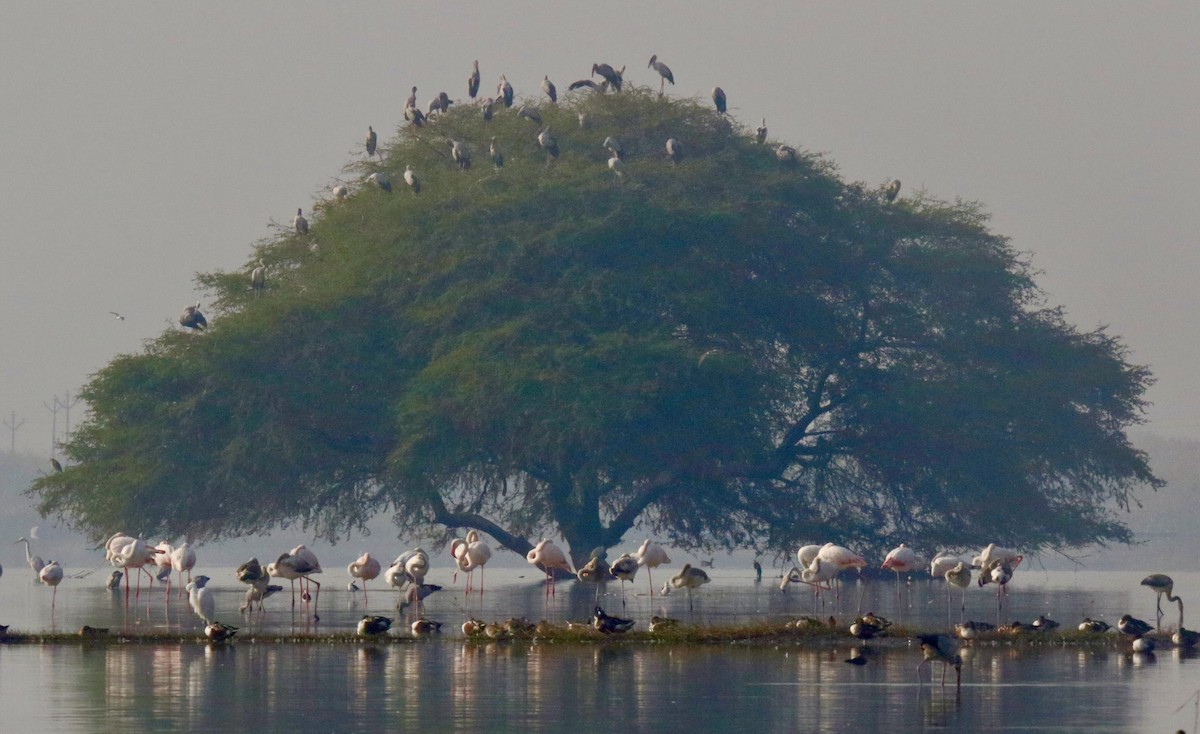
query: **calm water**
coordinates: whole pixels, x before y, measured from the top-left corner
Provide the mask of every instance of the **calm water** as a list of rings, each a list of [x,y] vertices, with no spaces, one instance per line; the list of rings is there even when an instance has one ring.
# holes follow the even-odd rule
[[[427,616],[447,623],[446,635],[399,644],[255,644],[246,639],[218,649],[195,643],[159,645],[0,645],[0,731],[188,730],[193,731],[516,731],[718,731],[752,726],[759,731],[904,731],[908,730],[1193,731],[1200,680],[1200,658],[1167,649],[1154,656],[1072,648],[987,647],[966,650],[961,694],[937,685],[941,666],[934,666],[934,684],[918,687],[915,670],[921,654],[913,648],[868,649],[869,664],[859,667],[843,664],[854,644],[819,650],[778,647],[537,644],[528,642],[464,644],[456,628],[468,613],[488,620],[523,614],[533,619],[585,619],[593,603],[595,588],[563,582],[548,601],[534,574],[514,569],[489,571],[484,598],[465,596],[435,569],[429,580],[448,587],[427,600]],[[24,568],[9,567],[0,581],[0,621],[25,631],[71,631],[84,624],[136,631],[199,631],[200,623],[178,599],[165,606],[158,587],[124,611],[124,596],[103,589],[101,574],[63,581],[52,616],[49,589],[31,584]],[[802,587],[782,593],[769,578],[758,585],[744,572],[715,569],[713,583],[700,590],[689,613],[686,595],[649,598],[644,578],[628,594],[626,613],[642,623],[654,612],[701,624],[787,619],[803,614],[833,614],[833,599],[823,607]],[[1002,616],[1028,621],[1041,612],[1072,624],[1087,615],[1112,620],[1127,611],[1154,621],[1154,595],[1137,584],[1142,575],[1028,572],[1016,578]],[[947,618],[944,586],[918,579],[903,589],[898,603],[895,583],[848,584],[836,613],[843,619],[854,613],[861,590],[864,608],[914,625],[933,626]],[[368,602],[345,590],[346,577],[327,572],[319,604],[318,632],[348,630],[365,612],[394,614],[395,594],[375,587]],[[273,597],[256,628],[302,632],[315,629],[301,605],[293,615],[289,592]],[[242,594],[229,569],[212,570],[219,618],[246,627],[237,611]],[[967,597],[968,618],[995,620],[995,595],[973,587]],[[620,586],[610,583],[600,601],[611,612],[621,612]],[[1183,597],[1200,582],[1196,574],[1173,574]]]

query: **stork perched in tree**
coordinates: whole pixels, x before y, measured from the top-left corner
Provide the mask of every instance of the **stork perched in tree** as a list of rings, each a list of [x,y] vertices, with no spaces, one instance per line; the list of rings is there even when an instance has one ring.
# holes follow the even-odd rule
[[[548,75],[545,75],[541,87],[543,92],[545,93],[552,103],[557,103],[557,94],[556,87],[553,82],[549,80]]]
[[[404,174],[404,179],[406,183],[415,194],[419,194],[421,189],[421,185],[419,180],[410,165],[406,167]]]
[[[413,108],[415,109],[417,105],[417,87],[413,86],[411,89],[411,94],[406,100],[405,105],[405,109]]]
[[[593,76],[598,75],[604,78],[612,87],[615,91],[620,92],[622,87],[623,79],[624,65],[619,71],[615,70],[610,64],[603,63],[593,64],[592,71]]]
[[[250,276],[251,286],[257,296],[265,288],[265,276],[266,268],[263,260],[259,259],[258,264],[252,271]]]
[[[489,147],[489,153],[494,165],[498,169],[503,168],[504,164],[504,156],[496,144],[495,136],[492,136]]]
[[[510,84],[505,75],[501,75],[501,81],[497,88],[497,94],[498,98],[502,99],[506,108],[511,108],[514,94],[512,85]]]
[[[670,82],[673,86],[675,82],[671,69],[665,63],[659,62],[656,54],[651,56],[648,64],[648,68],[652,68],[661,76],[660,87],[660,96],[664,93],[665,83]]]
[[[901,182],[897,178],[886,184],[883,190],[884,196],[887,203],[891,203],[895,201],[901,188]]]
[[[667,153],[673,164],[679,163],[683,156],[683,150],[682,145],[676,138],[672,137],[667,140],[665,145]]]
[[[522,105],[518,110],[518,116],[529,120],[539,126],[542,124],[542,119],[536,107],[534,107],[527,105]]]
[[[623,148],[616,139],[610,136],[607,136],[602,143],[603,147],[607,148],[614,156],[621,157],[623,154]]]
[[[199,310],[200,302],[198,302],[193,306],[187,306],[184,310],[179,319],[180,324],[186,328],[197,330],[204,330],[207,326],[207,322],[204,316]]]
[[[489,122],[493,119],[494,111],[495,99],[491,97],[485,99],[481,109],[482,116],[485,123]]]
[[[295,232],[300,235],[307,235],[309,231],[309,227],[308,222],[302,214],[302,208],[298,208],[296,215],[293,220],[293,227]]]
[[[425,116],[417,106],[406,106],[404,113],[404,117],[416,127],[423,127],[425,120]]]
[[[463,142],[451,139],[449,142],[451,149],[452,157],[460,170],[468,170],[471,166],[471,158],[470,153],[466,146]]]
[[[765,121],[765,117],[763,117],[760,125],[756,130],[756,142],[760,144],[764,144],[767,137],[768,131]]]
[[[369,126],[365,144],[366,151],[369,157],[376,155],[377,147],[378,137],[372,126]]]
[[[378,172],[374,172],[367,177],[367,181],[375,185],[382,190],[389,193],[392,191],[392,185],[389,179],[384,175]]]
[[[724,90],[719,87],[713,87],[712,96],[717,112],[721,114],[725,114],[727,110],[727,99]]]
[[[586,88],[595,91],[602,91],[602,88],[590,79],[582,79],[571,83],[568,87],[569,91],[574,91],[582,88]]]
[[[473,66],[473,70],[468,78],[468,94],[471,99],[475,99],[479,91],[481,76],[480,78],[479,64],[478,60],[475,60]]]
[[[550,132],[550,128],[548,127],[538,135],[538,143],[548,154],[552,158],[557,158],[559,154],[559,150],[557,142]]]

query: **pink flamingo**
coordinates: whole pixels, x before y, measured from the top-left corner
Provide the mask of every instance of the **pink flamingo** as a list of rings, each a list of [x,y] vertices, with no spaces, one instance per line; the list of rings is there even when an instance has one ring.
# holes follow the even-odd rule
[[[542,539],[533,549],[527,553],[527,561],[545,572],[547,577],[546,595],[551,595],[555,593],[555,582],[553,574],[554,569],[560,569],[572,574],[574,573],[563,551],[549,539]]]
[[[897,600],[901,599],[901,590],[900,575],[906,573],[911,573],[925,563],[913,550],[902,543],[887,554],[881,568],[891,570],[896,573],[897,585]]]
[[[380,562],[365,551],[360,557],[348,565],[347,569],[350,577],[362,580],[363,584],[364,602],[368,600],[367,593],[366,582],[377,578],[382,570]]]
[[[647,574],[650,591],[650,596],[653,597],[654,591],[651,570],[656,567],[671,562],[665,550],[660,546],[646,539],[634,555],[638,562],[639,566],[643,566],[647,568]]]
[[[480,572],[480,595],[482,596],[484,590],[483,573],[483,566],[491,559],[492,551],[489,545],[480,539],[479,535],[474,529],[468,532],[466,542],[458,559],[458,568],[468,574],[468,589],[473,585],[473,573],[477,567]]]

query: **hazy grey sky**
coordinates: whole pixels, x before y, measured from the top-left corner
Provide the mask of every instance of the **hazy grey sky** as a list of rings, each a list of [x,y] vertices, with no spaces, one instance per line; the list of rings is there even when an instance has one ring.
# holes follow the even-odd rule
[[[659,83],[645,62],[656,52],[675,72],[674,96],[707,95],[714,84],[725,88],[733,114],[752,127],[765,115],[772,136],[834,158],[846,178],[876,182],[900,177],[906,190],[981,201],[993,215],[993,228],[1030,254],[1050,303],[1065,305],[1071,320],[1085,330],[1107,323],[1156,374],[1150,428],[1161,434],[1200,438],[1200,392],[1193,385],[1200,347],[1197,232],[1200,228],[1200,2],[825,2],[733,3],[660,1],[653,3],[150,3],[4,3],[0,11],[0,417],[27,421],[17,435],[18,450],[49,452],[51,415],[42,405],[73,391],[116,354],[132,351],[174,324],[183,306],[205,298],[192,281],[195,272],[238,268],[248,261],[253,243],[327,191],[360,149],[368,124],[389,139],[397,128],[409,87],[416,84],[422,106],[442,89],[460,99],[474,58],[480,61],[485,92],[505,73],[521,95],[536,95],[544,73],[564,88],[600,61],[628,66],[627,79],[642,86]],[[0,427],[0,448],[8,448],[8,432]]]

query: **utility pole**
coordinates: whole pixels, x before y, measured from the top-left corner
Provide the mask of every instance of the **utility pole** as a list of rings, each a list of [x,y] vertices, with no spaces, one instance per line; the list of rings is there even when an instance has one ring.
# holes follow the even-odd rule
[[[60,402],[60,406],[65,410],[65,422],[64,441],[69,440],[70,436],[70,410],[79,400],[77,396],[73,401],[68,390],[65,400]]]
[[[52,404],[47,404],[43,402],[44,407],[51,412],[53,417],[52,424],[52,429],[50,449],[50,457],[54,459],[57,443],[57,414],[61,408],[61,404],[57,396],[54,396]]]
[[[2,424],[10,430],[11,437],[10,446],[10,453],[15,454],[15,435],[17,430],[24,424],[25,420],[23,417],[18,423],[17,421],[15,411],[12,411],[9,420]]]

